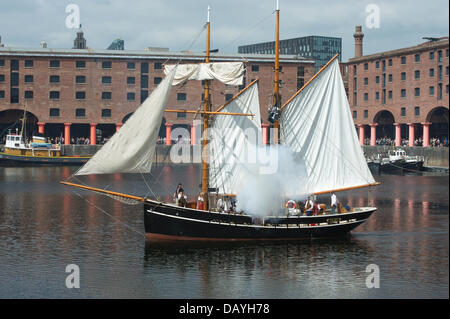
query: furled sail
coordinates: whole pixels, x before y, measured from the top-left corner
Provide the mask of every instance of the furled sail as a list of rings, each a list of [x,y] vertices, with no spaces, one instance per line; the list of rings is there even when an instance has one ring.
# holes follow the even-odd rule
[[[299,94],[283,108],[280,119],[281,141],[293,150],[305,162],[307,174],[304,186],[312,193],[360,186],[375,183],[374,179],[368,167],[356,133],[355,126],[352,118],[337,59],[336,59]]]
[[[177,85],[188,80],[211,80],[216,79],[227,85],[243,85],[244,65],[242,62],[216,62],[214,63],[186,64],[178,65],[176,73],[173,81],[173,85]],[[165,73],[168,74],[176,65],[165,65]]]
[[[150,172],[156,143],[166,104],[170,91],[176,68],[174,68],[126,122],[98,152],[82,167],[77,171],[75,175],[99,174],[120,173],[146,173]]]
[[[237,113],[254,114],[254,117],[246,116],[215,116],[214,120],[209,132],[210,139],[209,146],[209,186],[212,188],[218,188],[220,193],[225,193],[229,194],[236,193],[237,187],[244,175],[245,171],[249,168],[249,164],[256,163],[257,146],[261,144],[261,122],[258,92],[258,85],[257,81],[239,96],[221,110],[224,112],[230,112]]]

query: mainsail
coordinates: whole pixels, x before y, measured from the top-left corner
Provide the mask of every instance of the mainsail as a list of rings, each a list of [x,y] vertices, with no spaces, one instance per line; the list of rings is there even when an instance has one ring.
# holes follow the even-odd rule
[[[305,182],[305,186],[311,193],[315,193],[361,186],[376,183],[368,167],[356,133],[341,75],[337,58],[320,74],[299,94],[284,106],[281,113],[280,125],[281,141],[293,150],[305,162],[307,175]]]
[[[156,143],[166,104],[172,85],[173,78],[176,71],[176,66],[165,78],[152,93],[133,114],[126,122],[119,131],[115,133],[109,141],[82,167],[74,175],[121,173],[150,173]]]
[[[178,65],[176,73],[174,77],[173,85],[177,85],[188,80],[211,80],[216,79],[227,85],[236,85],[234,86],[243,85],[244,65],[242,62],[215,62],[213,63],[187,64]],[[176,65],[166,65],[164,70],[166,74],[170,73],[175,66]]]
[[[215,116],[213,123],[210,129],[209,156],[209,186],[213,188],[218,188],[220,193],[232,194],[236,192],[238,184],[242,180],[242,176],[252,163],[256,163],[257,146],[261,144],[261,122],[258,92],[258,85],[256,81],[255,83],[221,110],[222,112],[254,114],[254,117],[244,116]]]

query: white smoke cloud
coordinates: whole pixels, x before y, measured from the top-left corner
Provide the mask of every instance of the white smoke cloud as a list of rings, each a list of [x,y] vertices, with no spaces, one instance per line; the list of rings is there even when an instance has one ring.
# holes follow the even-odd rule
[[[278,213],[288,199],[300,200],[305,199],[308,195],[305,183],[306,177],[306,167],[302,160],[297,157],[295,153],[285,146],[281,145],[273,145],[269,146],[258,148],[258,163],[246,164],[246,172],[238,183],[239,187],[236,193],[236,207],[238,211],[243,211],[247,214],[259,216],[265,216]],[[269,161],[271,169],[268,170],[267,159]],[[272,166],[275,162],[276,167]]]

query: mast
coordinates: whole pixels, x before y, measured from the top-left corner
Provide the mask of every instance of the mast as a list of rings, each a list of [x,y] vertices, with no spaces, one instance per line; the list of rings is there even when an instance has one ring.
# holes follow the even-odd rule
[[[25,143],[24,132],[26,120],[27,107],[26,103],[26,99],[25,98],[24,111],[24,115],[23,115],[21,131],[20,133],[22,142]]]
[[[274,81],[274,86],[272,106],[269,112],[269,122],[273,123],[275,130],[274,142],[278,143],[279,139],[278,137],[280,110],[281,102],[281,98],[279,92],[279,32],[279,16],[280,12],[279,7],[279,1],[277,0],[276,15],[276,29],[275,52],[275,63],[274,70],[275,68]]]
[[[280,13],[278,0],[277,0],[276,21],[276,31],[275,52],[275,62],[274,91],[274,103],[275,107],[280,105],[279,86],[279,13]],[[275,127],[278,128],[279,121],[277,120],[275,123]]]
[[[209,121],[209,116],[210,106],[209,92],[210,86],[210,80],[205,80],[204,91],[204,112],[203,117],[202,148],[203,152],[202,157],[202,191],[204,195],[204,200],[205,210],[208,210],[209,206],[208,199],[208,180],[209,170],[207,158],[208,154],[208,139],[207,132]],[[205,62],[208,63],[210,62],[210,8],[208,5],[208,10],[206,26],[207,30],[206,55]]]

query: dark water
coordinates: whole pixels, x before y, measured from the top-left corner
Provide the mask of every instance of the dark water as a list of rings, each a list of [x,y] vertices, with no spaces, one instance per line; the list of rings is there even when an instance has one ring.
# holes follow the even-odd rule
[[[70,176],[75,168],[59,167],[32,167],[26,168],[0,167],[0,298],[302,298],[448,298],[449,272],[449,180],[448,176],[376,176],[382,185],[371,190],[359,190],[339,195],[340,199],[354,206],[364,206],[369,202],[378,207],[378,211],[348,237],[339,240],[291,242],[164,244],[146,243],[143,234],[143,211],[140,205],[130,206],[107,197],[60,185],[59,181]],[[174,167],[156,168],[152,178],[145,177],[153,192],[148,196],[164,196],[171,193],[180,180],[189,194],[194,195],[198,182],[199,168],[194,166]],[[147,191],[142,176],[128,176],[117,175],[108,177],[83,177],[82,182],[125,192],[144,195]],[[67,275],[66,266],[70,264],[77,264],[80,270],[80,288],[68,289],[65,283]],[[370,264],[378,265],[380,277],[380,288],[367,289],[366,278],[370,275],[365,268]]]

